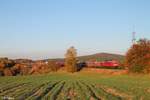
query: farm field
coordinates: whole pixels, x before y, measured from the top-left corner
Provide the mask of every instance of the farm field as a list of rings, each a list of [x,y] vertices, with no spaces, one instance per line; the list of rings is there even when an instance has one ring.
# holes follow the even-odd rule
[[[0,98],[3,99],[9,98],[17,100],[25,100],[23,99],[30,100],[81,100],[150,100],[150,76],[148,75],[106,75],[97,73],[89,72],[80,72],[72,74],[67,73],[63,72],[56,72],[58,73],[53,73],[45,75],[22,76],[0,77]]]

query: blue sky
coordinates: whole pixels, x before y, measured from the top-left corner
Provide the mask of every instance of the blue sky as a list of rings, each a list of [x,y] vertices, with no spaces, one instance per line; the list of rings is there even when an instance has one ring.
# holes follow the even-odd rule
[[[35,59],[52,58],[63,57],[67,48],[74,45],[78,52],[78,55],[84,55],[97,53],[102,52],[116,53],[120,54],[124,54],[130,46],[131,42],[133,27],[134,26],[137,33],[136,35],[137,39],[142,38],[146,38],[150,39],[150,0],[0,0],[0,57],[21,58],[30,58]]]

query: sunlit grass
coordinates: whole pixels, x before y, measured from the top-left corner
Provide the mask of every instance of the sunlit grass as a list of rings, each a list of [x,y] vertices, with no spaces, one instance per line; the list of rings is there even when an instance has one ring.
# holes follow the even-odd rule
[[[121,97],[123,100],[124,93],[126,98],[124,99],[131,98],[135,100],[140,99],[148,100],[150,97],[150,76],[148,75],[106,75],[95,73],[84,72],[72,73],[74,74],[62,72],[57,72],[59,73],[54,73],[42,75],[22,76],[1,77],[0,78],[0,95],[1,97],[8,96],[13,96],[17,98],[34,98],[34,97],[38,98],[38,97],[45,98],[49,97],[50,98],[58,98],[56,99],[68,98],[83,99],[84,97],[88,97],[85,99],[94,98],[104,98],[107,100],[111,99],[110,98],[119,100]],[[118,92],[116,93],[112,93],[112,91],[108,91],[109,89],[113,89]],[[51,83],[52,87],[50,89],[50,85]],[[94,86],[100,86],[99,88]],[[121,93],[118,96],[117,93]],[[71,94],[70,92],[75,92]],[[56,85],[52,85],[55,84],[56,82]],[[104,91],[103,89],[104,86]],[[11,91],[14,90],[13,92]]]

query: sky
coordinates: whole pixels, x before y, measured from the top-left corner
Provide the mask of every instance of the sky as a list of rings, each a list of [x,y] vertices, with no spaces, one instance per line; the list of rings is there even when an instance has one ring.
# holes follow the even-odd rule
[[[57,58],[64,57],[65,52],[69,47],[74,46],[77,50],[78,56],[104,52],[121,54],[125,54],[128,49],[132,44],[132,32],[136,30],[136,39],[143,38],[150,39],[150,0],[0,0],[0,57],[7,57],[16,59],[19,58],[42,59],[53,58]]]

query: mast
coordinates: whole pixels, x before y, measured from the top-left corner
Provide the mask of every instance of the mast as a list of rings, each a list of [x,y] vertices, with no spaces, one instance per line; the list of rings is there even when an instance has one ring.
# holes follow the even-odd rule
[[[132,43],[135,44],[136,43],[136,39],[135,36],[136,32],[134,30],[132,33]]]
[[[136,39],[135,34],[136,36],[135,27],[133,26],[132,39],[132,43],[135,44],[136,43]]]

